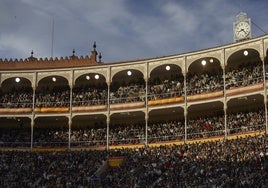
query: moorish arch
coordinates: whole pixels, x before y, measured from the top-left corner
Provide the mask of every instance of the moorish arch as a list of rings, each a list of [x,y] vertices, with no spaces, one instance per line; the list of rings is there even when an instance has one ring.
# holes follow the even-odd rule
[[[208,93],[217,92],[221,91],[223,87],[223,72],[222,68],[221,63],[219,60],[212,57],[205,57],[207,58],[202,58],[198,59],[191,63],[188,70],[187,75],[187,81],[186,79],[187,89],[186,87],[188,97],[187,98],[188,102],[190,100],[195,100],[189,97],[198,94],[203,94]],[[221,96],[220,92],[216,96]]]
[[[74,84],[73,87],[85,86],[90,85],[95,85],[97,86],[101,84],[102,85],[107,85],[106,78],[105,79],[104,75],[96,73],[86,73],[82,75],[81,75],[74,80]]]
[[[125,87],[131,85],[144,85],[145,87],[145,82],[143,73],[141,71],[134,69],[127,69],[116,73],[112,78],[111,86],[111,90],[114,91],[118,90],[121,87]]]
[[[99,68],[87,69],[78,69],[73,71],[73,83],[74,81],[73,85],[75,85],[75,84],[79,78],[80,81],[81,77],[86,76],[84,77],[89,76],[90,76],[90,77],[92,81],[93,78],[100,77],[97,79],[102,80],[103,77],[104,79],[108,84],[109,80],[109,69],[106,67],[97,67]]]
[[[32,92],[32,84],[30,80],[26,78],[19,76],[18,77],[14,77],[8,78],[4,80],[3,81],[1,85],[1,90],[4,92],[11,92],[12,89],[17,89],[15,90],[21,91],[25,89],[26,89],[30,92]],[[31,88],[30,90],[28,89]]]
[[[212,57],[206,57],[204,58],[200,58],[192,62],[191,63],[188,68],[187,73],[192,72],[196,72],[200,73],[205,72],[218,72],[216,73],[222,72],[219,70],[222,70],[221,65],[221,63],[219,59]]]
[[[67,79],[64,77],[56,75],[52,75],[45,77],[40,80],[39,81],[37,86],[37,90],[44,89],[47,87],[51,88],[56,87],[68,87],[68,88],[70,87]]]
[[[241,49],[237,51],[236,51],[229,56],[226,62],[227,62],[226,66],[226,70],[229,71],[230,71],[230,68],[234,68],[235,69],[239,67],[239,65],[250,62],[255,63],[261,63],[262,61],[260,55],[260,54],[257,50],[250,48],[243,48],[245,49]]]
[[[183,80],[184,80],[182,71],[181,67],[175,64],[163,64],[165,65],[160,65],[151,70],[150,74],[148,76],[151,82],[154,82],[154,80],[159,79],[159,81],[170,80],[178,80],[182,82],[183,84]]]
[[[216,48],[215,50],[212,49],[204,50],[199,53],[194,54],[194,53],[189,55],[185,57],[186,62],[185,63],[186,73],[188,72],[193,63],[200,61],[200,62],[204,60],[207,62],[211,62],[211,59],[217,61],[219,61],[221,66],[223,66],[224,62],[220,62],[221,59],[222,61],[222,55],[223,51],[220,49]]]

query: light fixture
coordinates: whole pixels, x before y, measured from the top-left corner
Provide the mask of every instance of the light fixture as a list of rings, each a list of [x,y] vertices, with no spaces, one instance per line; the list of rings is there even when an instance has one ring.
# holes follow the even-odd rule
[[[127,71],[127,75],[130,76],[132,75],[132,72],[131,71]]]
[[[87,80],[90,80],[90,76],[88,74],[86,77]]]
[[[214,61],[212,58],[208,61],[211,63],[215,62]]]
[[[15,77],[15,82],[19,83],[20,82],[20,78],[18,76],[16,79]]]
[[[247,56],[248,55],[248,51],[246,50],[243,52],[244,56]]]
[[[170,66],[168,64],[166,67],[167,72],[168,71],[170,70]]]
[[[99,79],[99,75],[97,73],[95,76],[96,81],[97,80]]]
[[[55,82],[56,82],[56,78],[54,77],[52,77],[52,81]]]
[[[201,63],[204,67],[206,64],[206,60],[202,60]]]

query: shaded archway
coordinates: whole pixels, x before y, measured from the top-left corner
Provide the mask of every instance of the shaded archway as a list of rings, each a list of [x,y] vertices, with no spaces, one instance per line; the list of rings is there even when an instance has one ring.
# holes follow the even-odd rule
[[[244,87],[261,83],[263,80],[263,67],[259,52],[254,49],[244,49],[238,51],[234,53],[228,58],[226,68],[226,76],[225,74],[226,82],[226,89],[231,89],[240,87]]]
[[[224,116],[224,107],[223,109],[224,104],[222,102],[216,101],[218,102],[212,102],[200,104],[192,105],[188,107],[187,132],[187,139],[213,138],[214,137],[224,136],[225,131]]]
[[[69,110],[66,108],[68,108],[70,104],[70,87],[66,78],[59,76],[48,76],[50,77],[46,77],[39,81],[38,86],[36,89],[35,103],[35,107],[40,109],[36,109],[36,112],[41,112],[44,110],[47,112],[51,110],[60,112],[61,110],[58,111],[55,107],[64,107],[67,109],[61,109],[65,112]],[[43,108],[48,108],[46,109],[41,109]]]
[[[42,148],[51,147],[49,148],[58,147],[62,147],[67,149],[68,145],[68,134],[69,129],[68,118],[64,116],[50,116],[52,117],[46,116],[48,117],[37,117],[34,122],[33,137],[33,147],[36,148],[40,147]]]
[[[163,142],[167,142],[183,141],[185,137],[184,113],[184,109],[180,107],[175,107],[171,108],[157,109],[150,111],[149,115],[148,136],[148,142],[150,143]]]
[[[161,99],[172,98],[181,97],[183,94],[184,76],[183,76],[181,68],[179,66],[172,64],[165,64],[167,65],[162,65],[155,68],[151,71],[148,83],[148,90],[149,88],[148,95],[148,100],[152,101]]]
[[[144,112],[138,111],[132,112],[134,111],[130,112],[127,112],[115,113],[110,116],[109,137],[109,146],[126,145],[141,145],[145,144],[145,116]]]
[[[102,105],[107,104],[108,87],[104,76],[100,74],[90,73],[82,75],[75,80],[75,84],[73,88],[73,99],[72,103],[74,107],[78,106],[82,107],[87,106]]]
[[[30,149],[31,145],[31,119],[27,117],[0,117],[0,141],[1,139],[0,146],[2,148],[19,148]]]
[[[71,135],[70,140],[71,142],[71,147],[102,147],[106,146],[107,140],[107,119],[105,115],[103,114],[94,114],[90,115],[78,115],[72,118]]]
[[[27,79],[22,77],[13,77],[3,81],[0,92],[0,108],[24,108],[23,112],[31,112],[30,107],[31,109],[33,102],[33,91],[30,80]],[[30,108],[29,109],[24,109],[26,108]]]
[[[229,135],[233,135],[251,132],[256,131],[260,131],[265,130],[265,116],[264,99],[263,95],[257,94],[253,95],[251,95],[243,96],[229,100],[227,104],[227,132]]]
[[[129,70],[124,70],[117,73],[113,76],[112,81],[110,87],[110,102],[111,104],[124,103],[133,103],[138,102],[145,101],[145,82],[144,78],[143,73],[138,70],[132,69],[127,69]]]
[[[187,96],[199,94],[203,94],[215,92],[223,90],[223,73],[222,68],[218,59],[210,57],[205,57],[207,58],[201,58],[191,63],[191,64],[188,69],[187,76]]]

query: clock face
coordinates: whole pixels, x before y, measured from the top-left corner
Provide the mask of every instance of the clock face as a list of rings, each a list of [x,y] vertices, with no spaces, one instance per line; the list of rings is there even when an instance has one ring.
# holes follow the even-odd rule
[[[235,27],[235,31],[234,31],[237,38],[240,39],[246,38],[249,34],[250,32],[250,26],[248,22],[239,22]]]

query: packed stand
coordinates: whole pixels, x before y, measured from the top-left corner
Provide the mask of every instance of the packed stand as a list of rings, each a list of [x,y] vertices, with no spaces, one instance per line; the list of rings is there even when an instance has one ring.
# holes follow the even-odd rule
[[[49,88],[43,88],[40,92],[39,89],[36,93],[35,102],[35,107],[41,107],[39,108],[46,107],[68,107],[70,104],[70,90],[68,86],[66,87],[55,87],[51,89]]]
[[[188,120],[187,135],[187,139],[205,138],[224,135],[225,130],[224,121],[224,115],[221,113],[215,113],[214,115],[208,116],[204,116],[198,117],[191,119]]]
[[[155,147],[111,150],[107,151],[93,150],[86,150],[66,152],[29,152],[7,151],[1,151],[0,171],[1,175],[0,180],[0,186],[9,188],[22,186],[20,187],[268,187],[268,135],[257,135],[229,140],[222,140],[214,142],[198,142],[187,145],[175,145]],[[123,159],[122,163],[117,166],[109,167],[108,159],[119,156]]]
[[[256,111],[241,112],[237,113],[229,114],[227,116],[227,128],[228,134],[242,133],[245,132],[261,131],[265,130],[265,115],[264,110],[258,110]]]
[[[131,123],[121,124],[117,124],[110,126],[109,131],[109,141],[110,145],[129,144],[144,144],[145,142],[145,124],[144,122],[142,123],[133,124]]]
[[[107,154],[105,151],[92,151],[88,152],[84,151],[78,152],[27,152],[7,151],[9,152],[0,151],[1,160],[0,165],[0,171],[1,175],[0,180],[0,187],[10,188],[17,187],[89,187],[92,183],[92,177],[103,163],[106,160]]]
[[[8,93],[0,92],[0,108],[30,108],[32,107],[33,99],[33,93],[31,88],[21,88],[20,90],[16,89],[13,89],[9,92]]]
[[[144,85],[132,85],[124,87],[119,87],[117,91],[111,91],[110,96],[110,102],[111,104],[120,103],[137,102],[141,101],[145,101],[145,89]]]
[[[83,88],[78,87],[73,89],[73,106],[85,106],[98,105],[102,105],[107,104],[107,96],[108,92],[107,90],[107,86],[105,87],[87,86],[89,87],[81,87]]]
[[[0,147],[3,148],[7,147],[10,148],[15,148],[19,147],[26,148],[30,148],[31,142],[31,131],[30,127],[26,128],[27,127],[21,127],[24,125],[18,124],[18,128],[0,128]]]
[[[68,143],[68,129],[66,128],[39,128],[35,127],[33,131],[33,147],[66,147],[67,149]]]
[[[95,128],[75,128],[71,130],[71,137],[70,139],[71,143],[71,147],[80,147],[97,146],[105,146],[107,142],[106,138],[107,132],[107,128],[105,127],[97,127]]]
[[[259,110],[255,111],[243,112],[233,113],[227,114],[227,135],[242,133],[257,131],[263,131],[265,128],[265,121],[264,110]],[[187,139],[206,138],[216,136],[220,136],[225,135],[224,116],[221,112],[220,114],[216,114],[213,116],[204,116],[197,118],[188,120],[187,135]]]
[[[268,140],[267,135],[263,136],[257,136],[223,141],[199,143],[195,143],[190,145],[176,146],[177,145],[151,148],[142,148],[124,151],[121,155],[124,156],[124,163],[116,168],[109,168],[104,174],[104,179],[102,182],[102,187],[268,187]]]
[[[223,80],[222,71],[220,71],[220,73],[207,72],[203,74],[199,75],[195,73],[188,73],[187,78],[187,95],[193,95],[205,93],[218,91],[223,90]]]
[[[183,89],[183,84],[184,84],[183,80],[183,76],[178,76],[178,78],[171,79],[169,80],[164,80],[162,81],[158,78],[155,79],[151,81],[149,81],[148,86],[149,89],[148,100],[154,100],[161,99],[178,97],[182,96],[184,92]]]
[[[169,121],[165,122],[165,121],[154,122],[150,122],[148,126],[148,141],[149,143],[162,142],[168,141],[183,140],[185,137],[185,133],[184,135],[185,130],[185,126],[183,121],[175,120],[173,121]]]
[[[262,64],[259,63],[255,65],[251,63],[247,63],[239,66],[238,69],[232,70],[226,73],[226,89],[241,87],[245,87],[246,86],[255,84],[263,82],[263,71]]]
[[[221,136],[225,135],[224,114],[215,112],[215,115],[202,116],[194,118],[189,118],[187,121],[187,139],[198,139]],[[227,114],[227,135],[251,132],[261,131],[265,130],[265,121],[264,110],[258,110],[256,111],[250,111]],[[185,138],[185,124],[184,120],[178,120],[174,121],[154,121],[148,122],[147,134],[148,136],[148,143],[165,142],[169,141],[184,140]],[[115,145],[126,144],[130,145],[137,144],[144,144],[146,139],[145,134],[145,122],[140,123],[116,124],[109,126],[109,145]],[[76,127],[71,128],[70,137],[71,147],[105,146],[107,143],[107,129],[106,125],[102,125],[89,128],[74,128]],[[62,146],[67,147],[69,138],[68,128],[48,129],[34,127],[33,132],[34,137],[33,138],[34,147],[55,146]],[[30,129],[22,128],[13,130],[2,128],[0,139],[1,146],[14,146],[29,145],[30,139]]]

